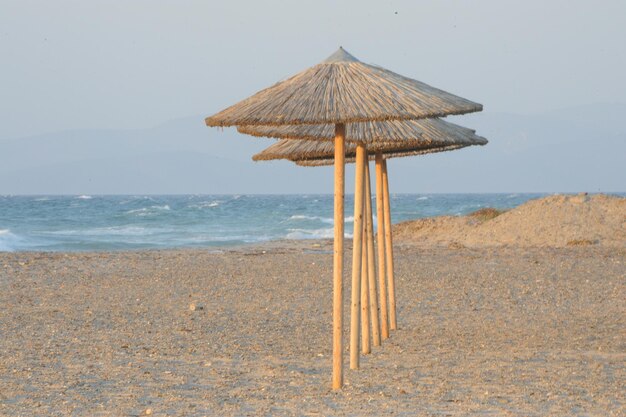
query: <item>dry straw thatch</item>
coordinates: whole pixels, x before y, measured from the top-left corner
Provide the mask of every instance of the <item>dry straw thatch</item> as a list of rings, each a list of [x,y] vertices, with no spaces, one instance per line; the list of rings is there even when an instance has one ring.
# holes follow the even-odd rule
[[[475,131],[440,119],[409,120],[380,122],[361,122],[347,125],[345,138],[347,142],[357,143],[361,142],[366,144],[369,150],[379,142],[400,142],[410,140],[419,140],[425,145],[437,143],[448,145],[465,143],[470,144],[482,144],[475,141],[485,140],[475,135]],[[334,126],[326,124],[319,125],[275,126],[238,126],[238,132],[255,136],[285,139],[303,139],[313,141],[317,140],[330,141],[335,138]]]
[[[403,150],[396,149],[385,152],[381,152],[385,160],[386,159],[401,157],[418,156],[428,154],[455,150],[467,147],[472,145],[447,145],[449,146],[444,146],[428,148],[421,148],[417,147]],[[334,158],[314,158],[310,159],[291,160],[298,165],[307,167],[326,166],[330,166],[334,164]],[[345,161],[347,163],[355,163],[355,152],[352,152],[348,154],[347,153]],[[376,154],[372,153],[367,155],[370,161],[376,160],[375,159]]]
[[[437,119],[427,119],[416,121],[386,122],[378,122],[374,125],[394,124],[394,128],[398,134],[392,141],[384,137],[378,137],[376,142],[368,143],[367,149],[370,154],[382,153],[388,157],[406,156],[447,151],[474,145],[485,145],[488,140],[475,134],[474,130]],[[332,163],[334,156],[334,143],[329,140],[334,136],[333,129],[326,125],[310,125],[312,126],[260,127],[249,128],[253,130],[258,129],[275,137],[287,137],[291,138],[281,140],[252,157],[254,161],[281,159],[288,159],[294,161],[317,161],[317,163],[308,165],[322,165],[328,162]],[[346,135],[349,140],[350,127],[354,125],[356,133],[366,135],[365,129],[372,124],[361,123],[353,125],[348,125]],[[355,156],[357,139],[350,142],[346,146],[346,157],[348,161]],[[384,131],[386,127],[382,126],[380,130]],[[283,133],[289,134],[292,136],[283,136]],[[324,163],[318,162],[324,159]]]
[[[326,60],[289,78],[261,91],[246,99],[204,120],[208,126],[265,125],[285,125],[364,122],[371,121],[408,120],[474,112],[483,110],[481,105],[379,67],[361,62],[341,48]]]

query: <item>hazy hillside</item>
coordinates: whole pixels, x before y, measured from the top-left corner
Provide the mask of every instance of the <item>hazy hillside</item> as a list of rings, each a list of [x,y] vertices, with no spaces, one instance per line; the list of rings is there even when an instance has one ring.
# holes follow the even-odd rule
[[[325,193],[332,191],[332,168],[301,168],[287,162],[255,163],[249,159],[272,141],[238,135],[233,129],[221,131],[204,127],[201,115],[172,121],[151,129],[139,130],[89,130],[58,132],[32,137],[0,141],[0,194],[93,193]],[[622,121],[626,119],[626,104],[573,107],[538,115],[513,115],[487,112],[448,119],[473,128],[491,141],[487,146],[440,154],[394,160],[389,164],[393,192],[481,192],[624,191],[626,182],[626,129]]]

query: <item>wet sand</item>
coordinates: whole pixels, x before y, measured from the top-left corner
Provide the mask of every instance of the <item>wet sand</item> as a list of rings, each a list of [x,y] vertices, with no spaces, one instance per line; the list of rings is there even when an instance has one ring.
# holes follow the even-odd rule
[[[282,242],[221,251],[197,250],[94,253],[0,253],[0,416],[132,416],[148,414],[162,416],[388,416],[547,416],[624,416],[626,387],[626,250],[593,246],[562,248],[420,248],[399,244],[395,252],[399,327],[382,346],[363,358],[360,371],[345,370],[346,388],[338,392],[330,391],[332,257],[329,242]],[[344,317],[347,347],[349,276],[347,255],[345,281],[346,311]]]

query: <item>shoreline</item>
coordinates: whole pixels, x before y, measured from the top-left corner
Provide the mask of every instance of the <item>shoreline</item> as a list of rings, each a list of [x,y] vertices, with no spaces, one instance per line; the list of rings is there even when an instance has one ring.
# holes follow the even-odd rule
[[[101,254],[133,253],[150,252],[176,252],[195,251],[207,253],[215,253],[244,252],[247,250],[283,250],[292,249],[297,250],[307,248],[313,249],[329,246],[332,250],[332,239],[322,238],[314,238],[310,239],[280,239],[240,244],[217,246],[191,246],[169,247],[158,248],[154,247],[147,248],[125,249],[89,250],[52,250],[30,251],[25,250],[7,251],[0,251],[0,256],[10,254],[44,255],[47,254],[90,254],[94,255]],[[345,245],[352,245],[351,237],[345,237]]]
[[[299,240],[315,241],[333,237],[333,222],[330,197],[317,198],[305,195],[293,197],[264,197],[218,198],[197,196],[144,198],[96,197],[90,199],[60,198],[53,203],[30,198],[9,202],[0,217],[0,251],[62,252],[102,252],[124,250],[164,250],[186,248],[217,250],[262,245],[300,245]],[[570,241],[605,242],[612,239],[626,241],[626,233],[618,217],[626,208],[617,206],[626,198],[600,194],[586,195],[553,195],[536,199],[530,195],[462,196],[458,195],[424,196],[415,194],[395,196],[392,217],[397,234],[417,243],[462,244],[466,246],[524,243],[525,237],[510,237],[509,228],[528,232],[548,230],[547,236],[558,234],[561,225],[580,223],[577,229],[567,229],[571,238],[564,242],[546,241],[547,245],[563,245]],[[497,233],[482,232],[478,236],[467,222],[468,215],[480,209],[504,214],[488,223],[499,227]],[[518,210],[527,210],[519,217],[533,219],[525,224],[507,214]],[[544,237],[538,234],[529,241],[530,245],[541,244]],[[420,230],[433,234],[433,238],[424,235]],[[467,242],[466,234],[476,235]],[[575,204],[579,200],[589,200],[583,204]],[[584,219],[593,219],[585,224]],[[551,211],[554,215],[544,216]]]

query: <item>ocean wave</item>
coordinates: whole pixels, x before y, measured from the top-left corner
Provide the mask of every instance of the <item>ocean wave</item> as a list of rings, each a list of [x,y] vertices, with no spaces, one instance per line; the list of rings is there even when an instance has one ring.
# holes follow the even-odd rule
[[[9,229],[0,229],[0,252],[11,252],[16,250],[16,245],[19,241],[19,237],[12,233],[11,233]]]
[[[75,198],[77,199],[92,199],[93,197],[89,195],[80,195]]]
[[[303,220],[320,221],[324,223],[330,224],[334,224],[334,219],[330,218],[322,217],[318,216],[298,215],[293,215],[287,220]]]
[[[13,233],[10,229],[0,229],[0,252],[9,252],[29,250],[40,247],[45,241],[30,236]]]
[[[287,229],[288,232],[285,237],[287,239],[299,240],[302,239],[317,239],[332,238],[334,235],[334,228],[323,228],[321,229]]]
[[[293,240],[314,239],[329,239],[334,237],[334,228],[323,228],[319,229],[287,229],[288,233],[286,234],[284,238]],[[345,238],[352,238],[352,234],[346,232],[344,235]]]
[[[206,243],[226,243],[243,242],[248,243],[265,242],[270,240],[273,238],[269,236],[241,235],[226,235],[203,234],[199,235],[191,235],[182,237],[179,239],[180,243],[196,245]]]
[[[121,201],[118,203],[121,205],[125,205],[139,200],[139,201],[143,200],[144,201],[148,200],[149,201],[156,201],[156,200],[149,196],[129,196],[129,198]]]
[[[171,210],[170,206],[166,204],[161,206],[155,205],[148,207],[130,210],[124,213],[129,214],[140,216],[146,216],[156,214],[163,211],[169,211]]]
[[[211,208],[220,206],[223,202],[224,201],[219,200],[215,200],[213,201],[204,201],[192,204],[188,206],[188,208],[197,209]]]
[[[297,215],[292,215],[286,220],[301,220],[320,221],[327,224],[334,224],[334,219],[332,218],[323,217],[319,216]],[[346,223],[350,222],[354,222],[354,217],[352,216],[347,216],[343,219]]]
[[[86,229],[71,229],[67,230],[45,231],[40,232],[40,234],[47,235],[72,236],[105,236],[109,235],[122,236],[143,236],[162,232],[162,229],[152,228],[147,228],[136,226],[112,226],[110,227],[102,227]]]
[[[46,195],[10,197],[0,197],[0,251],[45,250],[112,250],[128,248],[208,247],[274,239],[333,239],[333,212],[329,210],[333,195],[281,196],[275,197],[242,195],[147,196],[143,195],[103,196],[93,194],[93,201],[85,201],[77,195],[62,196]],[[536,196],[510,192],[505,194],[464,196],[453,195],[442,198],[434,194],[400,195],[394,202],[393,220],[400,221],[443,214],[466,214],[483,207],[510,205]],[[351,209],[351,198],[347,198],[345,233],[353,233],[353,213]],[[378,220],[374,215],[374,228]],[[311,203],[317,199],[322,203]]]

